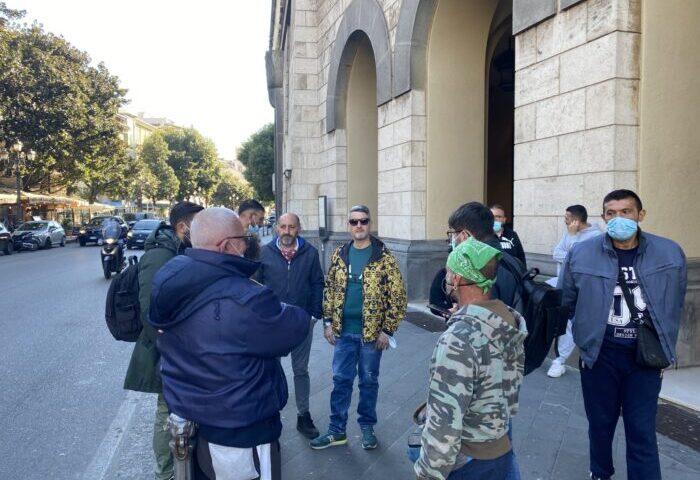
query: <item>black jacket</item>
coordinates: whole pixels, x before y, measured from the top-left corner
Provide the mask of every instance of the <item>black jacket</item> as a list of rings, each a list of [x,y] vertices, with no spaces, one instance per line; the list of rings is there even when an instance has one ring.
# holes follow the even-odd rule
[[[257,279],[272,290],[278,297],[280,301],[303,308],[309,314],[320,319],[323,314],[322,309],[324,278],[317,249],[305,241],[302,237],[298,237],[299,248],[291,262],[287,262],[277,245],[277,236],[262,248],[260,259],[260,267],[256,275]]]
[[[524,249],[517,233],[510,228],[504,227],[500,237],[497,236],[500,246],[500,250],[508,253],[522,262],[523,266],[526,266],[526,261]]]
[[[507,305],[518,310],[522,310],[522,302],[519,292],[519,285],[520,281],[506,266],[502,264],[503,259],[498,266],[496,282],[491,292],[492,298],[501,300]],[[452,303],[450,299],[446,297],[443,289],[446,273],[446,269],[442,268],[437,273],[431,285],[429,303],[448,309],[452,307]],[[483,242],[502,251],[501,247],[501,243],[494,235],[494,239]],[[431,310],[436,316],[442,316],[437,310]],[[509,254],[503,251],[504,256]]]

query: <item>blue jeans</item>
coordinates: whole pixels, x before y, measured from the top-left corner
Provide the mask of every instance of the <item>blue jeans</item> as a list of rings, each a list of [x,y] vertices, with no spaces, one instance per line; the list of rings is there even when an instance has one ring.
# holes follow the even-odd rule
[[[505,480],[521,480],[520,472],[519,467],[516,456],[513,449],[510,456],[510,465],[507,471],[507,476],[506,474]],[[512,446],[513,437],[512,436],[512,418],[510,418],[508,426],[508,436]]]
[[[345,433],[348,416],[348,412],[351,402],[353,384],[356,376],[360,376],[358,383],[359,388],[358,421],[361,428],[372,427],[377,423],[376,412],[376,406],[378,395],[378,379],[381,356],[382,352],[376,349],[374,342],[368,343],[362,342],[362,335],[343,333],[336,340],[332,365],[334,386],[331,396],[331,411],[329,433]]]
[[[504,455],[495,459],[487,460],[469,459],[467,464],[456,470],[451,471],[447,480],[506,480],[507,476],[512,465],[513,452],[511,451]],[[407,454],[413,464],[418,460],[420,453],[420,448],[409,448]]]
[[[604,345],[593,367],[579,363],[584,405],[589,424],[590,456],[590,470],[595,475],[604,478],[611,477],[614,473],[612,446],[616,427],[621,413],[624,423],[626,446],[627,474],[629,480],[661,480],[661,474],[655,427],[656,425],[657,403],[662,381],[661,370],[639,366],[635,359],[635,349],[628,350]]]
[[[450,473],[449,480],[484,478],[489,479],[503,478],[503,480],[520,480],[520,476],[519,467],[513,449],[509,453],[496,459],[487,461],[470,459],[469,463],[463,467]],[[407,453],[409,459],[414,463],[418,460],[420,453],[420,447],[409,447]],[[512,444],[512,420],[509,420],[508,431],[508,435]],[[477,461],[470,469],[465,469],[469,464]],[[490,465],[489,462],[495,462]]]

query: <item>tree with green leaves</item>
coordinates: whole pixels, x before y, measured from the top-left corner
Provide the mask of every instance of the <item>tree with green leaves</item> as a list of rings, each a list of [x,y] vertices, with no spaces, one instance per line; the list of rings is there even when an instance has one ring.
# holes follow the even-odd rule
[[[179,193],[179,181],[173,169],[168,163],[168,159],[170,152],[168,146],[160,132],[155,132],[146,139],[140,149],[138,155],[144,165],[144,171],[143,194],[155,204],[156,200],[166,199],[172,202],[176,198]]]
[[[72,46],[63,38],[44,31],[41,25],[19,26],[12,22],[22,13],[8,10],[4,3],[0,3],[0,118],[0,143],[6,148],[18,140],[23,142],[25,151],[32,149],[37,153],[35,160],[22,162],[23,188],[28,191],[42,190],[48,184],[58,187],[74,187],[81,182],[87,186],[89,199],[120,189],[118,171],[124,162],[124,146],[121,138],[122,127],[117,115],[119,109],[125,102],[125,90],[120,88],[118,78],[111,75],[103,64],[92,66],[88,55]]]
[[[242,201],[254,197],[254,192],[251,186],[235,176],[231,171],[224,170],[220,178],[220,181],[212,197],[212,205],[223,206],[235,210]]]
[[[272,175],[274,172],[274,124],[268,124],[249,137],[247,141],[243,143],[238,152],[238,159],[246,166],[245,177],[254,189],[257,194],[258,199],[262,201],[270,201],[274,200],[274,195],[272,191]]]
[[[174,172],[179,182],[179,187],[176,200],[189,200],[194,197],[203,198],[208,203],[217,185],[222,166],[214,143],[200,134],[196,129],[189,128],[168,127],[157,131],[150,137],[159,136],[164,140],[168,150],[167,162]]]
[[[5,27],[8,23],[14,21],[19,20],[24,17],[27,11],[21,10],[17,10],[7,7],[6,2],[0,2],[0,29]]]

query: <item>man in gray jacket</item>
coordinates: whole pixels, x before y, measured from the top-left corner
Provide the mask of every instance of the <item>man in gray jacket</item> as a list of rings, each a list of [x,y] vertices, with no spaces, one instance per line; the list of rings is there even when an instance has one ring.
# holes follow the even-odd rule
[[[592,479],[610,479],[614,473],[612,446],[616,426],[621,413],[625,426],[628,479],[660,480],[661,476],[655,428],[658,397],[661,388],[662,370],[638,363],[636,357],[640,324],[651,322],[658,335],[660,343],[667,360],[673,362],[687,283],[687,269],[685,256],[680,246],[671,240],[644,232],[637,225],[646,217],[640,198],[631,190],[614,190],[603,199],[603,218],[607,226],[607,234],[574,245],[563,265],[558,285],[563,289],[563,304],[571,309],[574,341],[581,351],[580,369],[583,398],[589,426],[590,471]]]

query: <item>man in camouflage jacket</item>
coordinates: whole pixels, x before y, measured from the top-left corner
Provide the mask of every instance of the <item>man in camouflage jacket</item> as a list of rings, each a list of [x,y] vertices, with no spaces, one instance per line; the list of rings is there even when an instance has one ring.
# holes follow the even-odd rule
[[[494,248],[470,238],[456,247],[448,258],[446,283],[447,292],[461,308],[450,318],[450,327],[440,337],[431,360],[431,374],[425,427],[422,434],[420,455],[414,466],[417,479],[477,479],[504,480],[511,464],[512,447],[507,435],[509,418],[517,412],[519,387],[522,380],[524,356],[523,342],[527,334],[524,317],[501,301],[490,299],[490,289],[494,285],[500,252]]]

